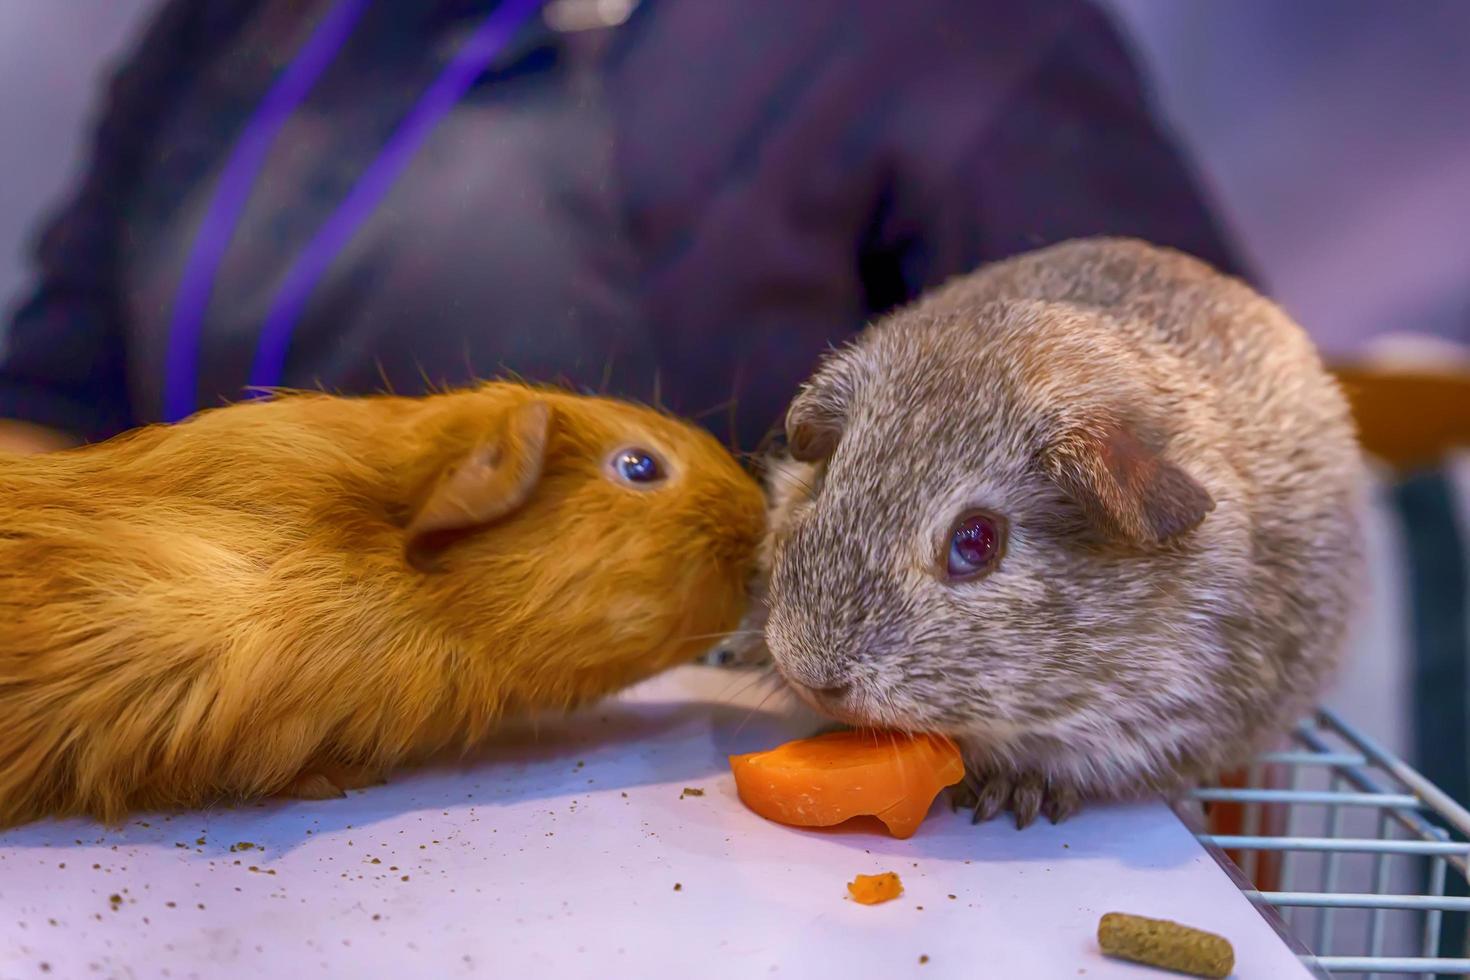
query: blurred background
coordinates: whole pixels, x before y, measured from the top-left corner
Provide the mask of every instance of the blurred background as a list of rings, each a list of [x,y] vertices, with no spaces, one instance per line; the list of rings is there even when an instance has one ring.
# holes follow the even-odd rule
[[[1421,0],[1409,6],[1392,0],[1182,0],[1105,0],[1131,39],[1154,85],[1163,113],[1187,144],[1233,232],[1272,290],[1331,355],[1354,355],[1377,336],[1406,332],[1470,343],[1470,56],[1470,4],[1459,0]],[[56,203],[77,174],[105,69],[129,48],[156,0],[13,0],[0,5],[0,122],[5,180],[0,185],[0,296],[13,303],[26,282],[24,248],[43,209]]]

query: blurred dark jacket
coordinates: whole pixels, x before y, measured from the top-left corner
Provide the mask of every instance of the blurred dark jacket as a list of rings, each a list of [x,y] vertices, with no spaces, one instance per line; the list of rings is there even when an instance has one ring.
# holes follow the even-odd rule
[[[410,393],[507,371],[662,403],[750,449],[769,428],[821,352],[893,305],[980,263],[1074,235],[1134,234],[1242,272],[1178,149],[1161,129],[1133,64],[1109,21],[1084,2],[893,0],[642,0],[625,23],[604,31],[562,32],[533,14],[413,151],[406,167],[313,277],[297,261],[390,143],[436,78],[497,5],[466,0],[367,3],[268,145],[234,220],[210,223],[223,171],[271,90],[348,0],[170,0],[111,83],[82,186],[39,235],[34,290],[12,319],[0,369],[0,416],[53,426],[92,440],[244,396],[251,383]],[[204,231],[221,239],[193,322],[180,305],[185,268],[208,253]],[[261,326],[273,316],[284,363],[272,374]],[[301,291],[297,314],[280,316],[289,289]]]

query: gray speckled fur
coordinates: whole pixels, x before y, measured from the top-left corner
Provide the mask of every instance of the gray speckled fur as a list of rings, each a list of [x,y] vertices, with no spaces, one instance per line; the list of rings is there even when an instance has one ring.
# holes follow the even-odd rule
[[[829,357],[792,403],[787,436],[812,462],[776,458],[768,470],[774,509],[766,559],[768,600],[753,613],[779,671],[800,690],[848,683],[848,694],[817,705],[848,722],[950,732],[966,749],[979,818],[1009,806],[1023,826],[1040,810],[1059,820],[1083,799],[1171,791],[1244,761],[1312,704],[1337,658],[1362,569],[1359,524],[1365,474],[1346,403],[1304,333],[1272,302],[1187,256],[1133,241],[1097,239],[1065,243],[987,267],[890,316]],[[999,513],[1010,526],[1005,553],[994,573],[976,581],[949,583],[940,564],[954,520],[971,506]],[[1083,491],[1098,477],[1097,434],[1120,431],[1148,449],[1137,485],[1120,480],[1114,512]]]

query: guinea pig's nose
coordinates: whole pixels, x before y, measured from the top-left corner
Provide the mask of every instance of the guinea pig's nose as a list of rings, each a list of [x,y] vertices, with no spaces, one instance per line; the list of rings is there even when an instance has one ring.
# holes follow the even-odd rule
[[[820,686],[807,686],[810,698],[818,707],[829,710],[839,710],[845,703],[852,689],[852,683],[838,682]]]

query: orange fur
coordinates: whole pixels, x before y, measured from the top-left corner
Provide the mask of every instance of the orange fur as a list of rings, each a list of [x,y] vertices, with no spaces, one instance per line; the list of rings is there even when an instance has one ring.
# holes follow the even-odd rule
[[[423,398],[293,395],[206,412],[179,426],[146,428],[96,446],[45,456],[0,456],[0,826],[48,815],[84,814],[113,822],[130,811],[281,793],[321,796],[446,747],[473,745],[507,712],[567,708],[609,693],[693,655],[738,621],[763,519],[762,493],[715,440],[700,430],[646,408],[510,383]],[[608,475],[607,459],[629,445],[661,454],[671,475],[653,488],[632,487]],[[500,463],[506,453],[540,453],[506,479],[474,481],[474,467]],[[409,561],[415,523],[434,530],[429,566]],[[491,508],[443,497],[473,492],[523,492]],[[446,519],[453,508],[492,515],[488,524]]]

